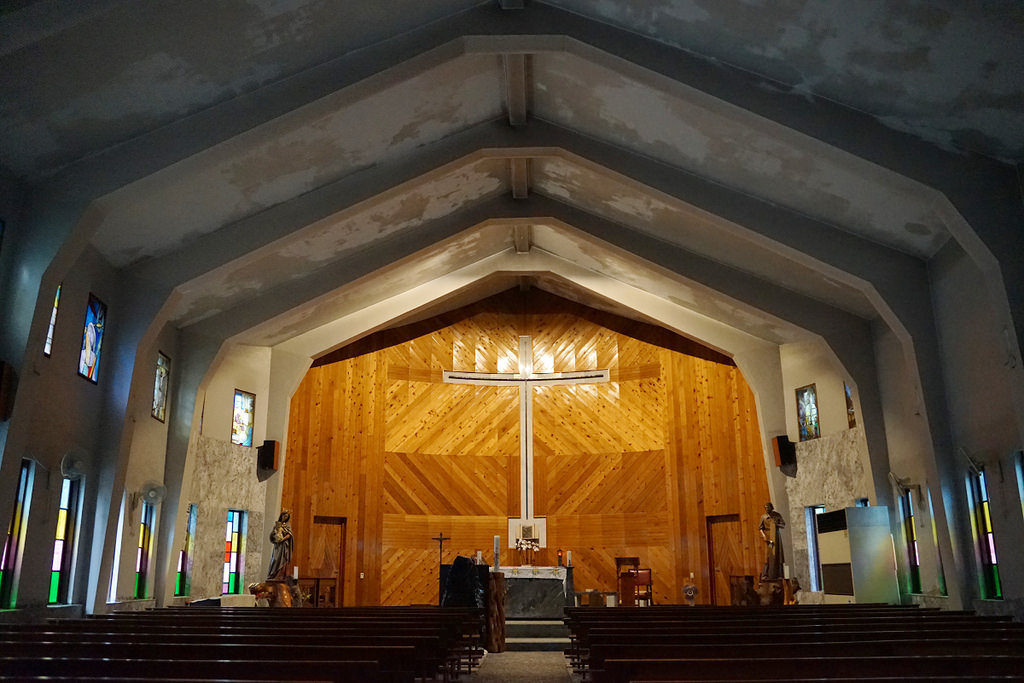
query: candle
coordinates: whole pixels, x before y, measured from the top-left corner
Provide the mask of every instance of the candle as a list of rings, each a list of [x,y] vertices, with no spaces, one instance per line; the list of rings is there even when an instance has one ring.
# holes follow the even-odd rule
[[[571,550],[567,550],[569,551],[566,551],[566,566],[572,566],[572,559]]]
[[[495,534],[494,539],[494,543],[493,566],[496,572],[500,567],[500,536]]]
[[[299,576],[299,568],[297,565],[293,566],[293,579],[298,580]]]

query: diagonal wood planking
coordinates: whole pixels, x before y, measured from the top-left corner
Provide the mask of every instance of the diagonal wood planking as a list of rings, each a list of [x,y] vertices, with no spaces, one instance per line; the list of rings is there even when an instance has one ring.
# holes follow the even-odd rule
[[[344,352],[315,364],[294,396],[291,406],[283,505],[293,509],[297,537],[296,560],[302,568],[322,566],[327,546],[338,543],[309,522],[315,513],[348,516],[345,601],[355,604],[411,604],[437,601],[437,543],[428,539],[442,531],[453,540],[445,544],[445,560],[483,550],[489,563],[494,534],[506,545],[507,517],[519,515],[519,400],[515,388],[442,384],[442,370],[515,371],[520,333],[534,337],[534,370],[545,373],[608,368],[612,380],[606,384],[534,388],[535,488],[538,514],[548,516],[548,544],[535,561],[554,564],[557,548],[573,551],[577,589],[615,589],[614,557],[634,554],[654,570],[656,602],[679,602],[682,583],[693,571],[704,596],[708,595],[707,516],[739,515],[741,563],[753,574],[760,564],[756,527],[767,492],[763,448],[752,394],[730,360],[658,328],[597,311],[542,293],[513,290],[440,317],[359,341],[359,354]],[[511,551],[503,550],[503,565],[515,564]]]

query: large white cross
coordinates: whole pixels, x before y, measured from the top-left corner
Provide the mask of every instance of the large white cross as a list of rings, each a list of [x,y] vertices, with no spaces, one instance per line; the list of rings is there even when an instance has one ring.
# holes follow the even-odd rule
[[[533,423],[532,390],[533,386],[552,385],[568,385],[586,383],[601,383],[609,381],[608,369],[600,370],[553,373],[533,373],[532,340],[531,336],[520,336],[519,340],[518,373],[489,373],[444,371],[442,380],[446,383],[502,386],[515,385],[519,387],[520,401],[520,513],[522,521],[534,520],[533,461]]]

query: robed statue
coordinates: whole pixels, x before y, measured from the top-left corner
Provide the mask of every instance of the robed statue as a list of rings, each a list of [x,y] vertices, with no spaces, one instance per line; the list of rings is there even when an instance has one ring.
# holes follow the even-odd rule
[[[273,548],[267,577],[267,581],[278,580],[286,580],[293,553],[293,537],[290,522],[290,510],[283,510],[274,525],[269,538],[273,544]]]
[[[784,556],[781,535],[781,529],[785,528],[785,522],[780,513],[775,510],[773,504],[769,501],[764,505],[765,511],[760,520],[759,527],[760,533],[766,544],[767,550],[766,561],[760,577],[762,581],[769,581],[783,579],[783,573]]]

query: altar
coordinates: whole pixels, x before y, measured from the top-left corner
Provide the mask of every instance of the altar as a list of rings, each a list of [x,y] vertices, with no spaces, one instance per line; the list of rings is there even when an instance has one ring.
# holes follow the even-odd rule
[[[500,572],[504,574],[506,587],[505,606],[505,618],[560,619],[564,617],[564,607],[573,605],[574,601],[573,574],[572,567],[556,566],[519,566],[515,567],[501,567]]]

